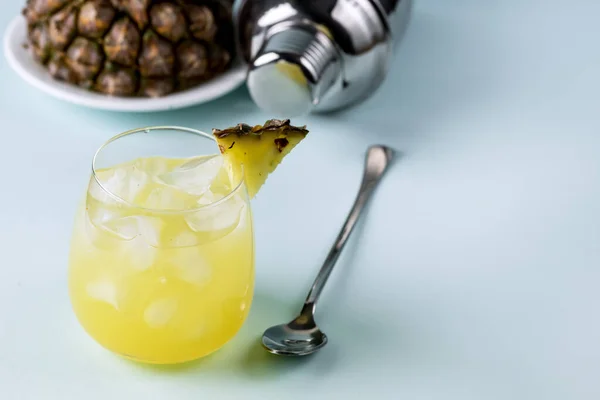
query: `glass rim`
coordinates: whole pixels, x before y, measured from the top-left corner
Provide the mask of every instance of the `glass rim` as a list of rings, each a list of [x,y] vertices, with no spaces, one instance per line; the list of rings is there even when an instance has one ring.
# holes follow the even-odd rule
[[[240,165],[240,174],[241,178],[225,196],[217,200],[207,204],[199,205],[198,207],[179,209],[158,209],[143,207],[127,200],[107,189],[101,182],[97,175],[96,162],[99,155],[107,146],[121,138],[131,135],[143,132],[148,133],[152,131],[163,131],[170,130],[188,133],[203,137],[217,143],[215,138],[205,132],[191,128],[179,126],[163,125],[165,126],[151,126],[133,129],[123,132],[112,137],[105,142],[96,150],[92,159],[92,175],[97,185],[107,194],[112,198],[128,207],[155,214],[174,214],[191,213],[209,208],[215,207],[227,201],[239,191],[245,181],[244,170],[243,165]]]

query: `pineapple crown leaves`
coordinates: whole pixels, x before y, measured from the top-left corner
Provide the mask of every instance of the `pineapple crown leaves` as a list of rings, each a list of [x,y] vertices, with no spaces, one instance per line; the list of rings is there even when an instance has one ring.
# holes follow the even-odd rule
[[[223,138],[233,134],[240,136],[250,135],[261,136],[264,132],[275,131],[279,131],[281,134],[286,135],[295,133],[299,133],[305,136],[310,132],[306,129],[306,126],[293,126],[289,119],[281,120],[276,119],[266,120],[265,125],[257,125],[253,126],[243,123],[238,124],[235,126],[221,130],[219,129],[213,129],[213,135],[218,138]]]

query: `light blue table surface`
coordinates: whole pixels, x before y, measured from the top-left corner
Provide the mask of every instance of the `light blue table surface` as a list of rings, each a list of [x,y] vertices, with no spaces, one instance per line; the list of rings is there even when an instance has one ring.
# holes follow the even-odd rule
[[[385,86],[363,105],[335,115],[303,117],[292,122],[309,124],[311,134],[276,171],[253,204],[256,224],[257,276],[256,298],[249,319],[238,337],[215,355],[187,367],[164,370],[136,365],[111,355],[86,336],[71,313],[66,286],[66,266],[73,215],[87,180],[93,151],[110,136],[130,128],[158,124],[179,124],[206,130],[239,122],[260,123],[269,117],[255,108],[244,88],[200,107],[149,115],[99,112],[60,102],[28,86],[0,60],[0,261],[0,399],[334,399],[349,398],[431,400],[588,400],[600,398],[600,48],[600,1],[516,0],[417,0],[412,22]],[[377,192],[368,213],[336,269],[317,314],[331,343],[315,357],[299,360],[280,359],[263,353],[256,343],[264,328],[286,320],[295,312],[338,231],[358,187],[365,148],[375,142],[391,145],[403,153]],[[0,7],[0,26],[2,30],[21,7],[20,1],[5,0]]]

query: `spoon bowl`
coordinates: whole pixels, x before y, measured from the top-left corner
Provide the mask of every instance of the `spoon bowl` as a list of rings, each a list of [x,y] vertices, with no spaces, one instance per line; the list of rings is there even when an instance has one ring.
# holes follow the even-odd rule
[[[328,338],[317,326],[313,318],[309,316],[301,315],[289,323],[275,326],[268,328],[264,333],[262,339],[262,344],[265,349],[273,354],[289,356],[302,356],[314,353],[327,344]]]

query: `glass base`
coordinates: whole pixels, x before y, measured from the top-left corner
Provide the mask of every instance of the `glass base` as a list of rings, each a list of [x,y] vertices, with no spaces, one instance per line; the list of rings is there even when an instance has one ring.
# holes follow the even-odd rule
[[[176,366],[196,362],[205,358],[213,354],[222,348],[223,346],[218,348],[201,356],[194,357],[176,360],[159,360],[161,361],[153,360],[143,359],[124,354],[117,353],[109,349],[105,349],[116,355],[129,361],[141,364],[159,366]]]

